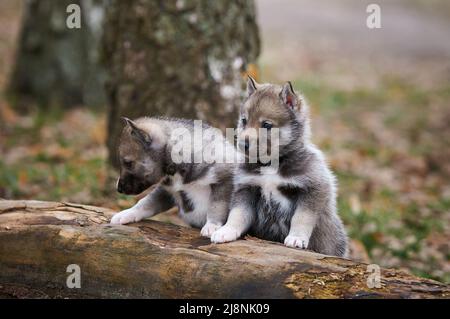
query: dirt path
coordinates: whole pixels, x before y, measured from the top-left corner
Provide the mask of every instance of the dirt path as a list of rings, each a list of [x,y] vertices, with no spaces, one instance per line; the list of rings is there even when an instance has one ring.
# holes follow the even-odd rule
[[[443,1],[432,1],[433,7],[427,7],[415,1],[372,1],[350,0],[339,1],[283,0],[276,1],[268,0],[256,0],[263,40],[262,63],[270,68],[277,68],[279,75],[281,69],[283,76],[294,77],[309,71],[321,71],[330,72],[330,69],[348,69],[360,75],[357,69],[369,70],[373,73],[396,73],[409,76],[413,67],[415,76],[427,70],[440,79],[450,79],[450,7]],[[366,27],[366,5],[375,2],[381,6],[381,29],[370,29]]]

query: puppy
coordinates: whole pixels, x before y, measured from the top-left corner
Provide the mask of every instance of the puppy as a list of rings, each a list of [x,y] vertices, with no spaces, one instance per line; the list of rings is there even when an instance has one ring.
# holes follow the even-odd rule
[[[169,118],[148,118],[144,117],[133,121],[126,118],[126,125],[121,135],[118,152],[120,159],[120,177],[117,183],[118,192],[131,195],[139,194],[151,186],[156,184],[156,188],[132,207],[114,215],[111,224],[125,224],[139,221],[167,210],[174,206],[178,206],[181,218],[190,225],[201,229],[201,236],[211,237],[212,233],[226,222],[227,218],[232,191],[232,177],[234,165],[220,162],[198,160],[197,155],[204,156],[204,151],[215,146],[219,149],[224,146],[224,152],[235,152],[233,145],[229,144],[220,132],[204,124],[200,124],[200,130],[212,130],[213,134],[195,134],[195,121]],[[174,131],[181,131],[188,140],[180,144],[178,139],[174,139]],[[182,153],[183,158],[174,159]],[[196,148],[191,142],[201,145]]]
[[[328,255],[345,256],[347,252],[347,236],[342,223],[336,211],[336,180],[326,163],[322,152],[310,142],[310,133],[308,109],[304,99],[296,94],[289,82],[282,86],[267,84],[258,84],[250,77],[247,84],[247,99],[241,109],[238,125],[238,147],[248,154],[253,152],[258,154],[257,159],[254,163],[247,161],[239,166],[235,174],[231,210],[226,224],[215,232],[210,240],[216,244],[235,240],[247,232],[260,238],[282,242],[287,246],[311,250]],[[276,147],[279,154],[277,166],[270,162],[262,163],[260,155],[261,133],[267,141],[266,149],[272,154]],[[276,140],[267,132],[278,131]]]

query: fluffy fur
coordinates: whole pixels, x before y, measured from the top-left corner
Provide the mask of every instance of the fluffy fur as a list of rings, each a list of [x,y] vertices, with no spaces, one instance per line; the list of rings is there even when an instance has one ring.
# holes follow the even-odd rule
[[[345,256],[347,252],[347,238],[345,230],[336,210],[336,179],[328,167],[321,151],[310,142],[310,134],[308,110],[305,100],[294,92],[290,83],[280,86],[269,84],[258,84],[250,77],[247,86],[248,98],[242,108],[238,124],[238,144],[245,152],[250,152],[252,147],[256,147],[259,135],[255,129],[265,127],[269,130],[279,128],[279,164],[276,168],[267,163],[243,163],[237,168],[234,179],[234,189],[228,222],[211,236],[212,242],[219,243],[235,240],[247,232],[260,238],[282,242],[287,246],[308,249],[328,255]],[[268,145],[273,148],[273,141],[269,140]]]
[[[232,177],[234,164],[220,163],[208,163],[204,161],[188,163],[174,163],[172,155],[172,151],[175,144],[171,137],[172,132],[177,129],[183,129],[193,135],[194,127],[194,121],[169,118],[141,118],[135,121],[127,120],[127,124],[122,133],[119,147],[120,167],[120,176],[117,187],[119,192],[127,194],[138,194],[156,183],[156,188],[134,206],[113,216],[111,223],[116,224],[125,224],[138,221],[157,214],[177,205],[182,219],[192,226],[200,228],[203,236],[210,237],[212,233],[226,222],[232,190]],[[234,152],[234,148],[218,133],[215,140],[202,135],[202,147],[197,151],[201,152],[207,147],[211,147],[213,143],[222,143],[227,146],[227,152]],[[188,157],[193,158],[196,151],[193,147]],[[203,125],[203,129],[211,129],[207,125]]]

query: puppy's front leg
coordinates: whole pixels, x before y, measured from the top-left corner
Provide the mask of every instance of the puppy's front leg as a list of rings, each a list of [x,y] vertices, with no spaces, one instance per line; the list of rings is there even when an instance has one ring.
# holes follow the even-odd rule
[[[222,179],[220,183],[212,184],[211,187],[211,200],[212,204],[210,209],[207,213],[207,219],[206,223],[201,230],[201,235],[210,238],[213,233],[222,226],[224,225],[227,220],[229,208],[229,203],[231,198],[232,192],[232,176],[230,175],[223,179]]]
[[[312,232],[316,224],[317,220],[317,215],[318,214],[307,208],[302,207],[298,207],[295,212],[291,220],[291,224],[289,233],[284,242],[285,245],[291,247],[298,247],[302,249],[307,249]]]
[[[126,224],[140,221],[141,220],[155,215],[159,213],[167,210],[174,206],[175,204],[173,197],[164,189],[160,186],[157,186],[153,191],[146,196],[140,200],[132,207],[128,209],[122,211],[114,215],[111,220],[111,224]]]
[[[201,236],[210,238],[213,233],[218,229],[226,222],[228,210],[228,203],[221,201],[219,202],[214,202],[210,210],[207,214],[207,219],[206,224],[202,227],[201,232]]]
[[[236,240],[244,234],[251,226],[254,220],[254,209],[253,205],[255,193],[251,187],[242,187],[234,192],[232,200],[231,209],[226,224],[215,232],[211,237],[211,241],[214,243],[222,243]]]

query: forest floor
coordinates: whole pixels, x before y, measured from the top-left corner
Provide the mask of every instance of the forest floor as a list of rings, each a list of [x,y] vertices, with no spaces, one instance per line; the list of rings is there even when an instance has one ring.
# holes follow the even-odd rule
[[[373,262],[385,267],[405,268],[416,274],[450,283],[450,104],[450,36],[450,10],[446,1],[428,1],[432,6],[425,6],[421,0],[391,2],[379,1],[382,8],[382,29],[370,30],[365,27],[365,1],[257,0],[263,45],[260,63],[262,81],[279,81],[292,80],[297,90],[305,95],[310,104],[313,121],[313,139],[325,153],[339,181],[339,210],[351,237],[363,244]],[[104,145],[106,134],[106,118],[103,112],[95,112],[81,107],[63,112],[59,110],[36,111],[25,115],[16,113],[2,95],[0,101],[0,117],[5,120],[0,125],[0,198],[56,200],[91,204],[118,209],[129,207],[136,199],[116,194],[114,190],[115,172],[106,165],[107,152]],[[13,1],[1,1],[0,7],[0,90],[4,88],[13,58],[20,20],[20,3]]]

